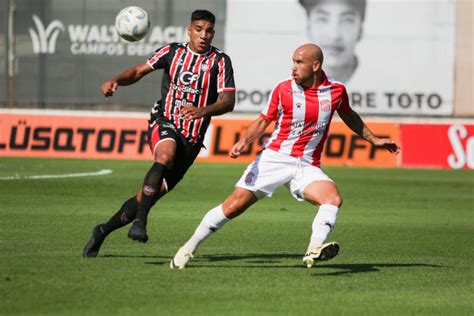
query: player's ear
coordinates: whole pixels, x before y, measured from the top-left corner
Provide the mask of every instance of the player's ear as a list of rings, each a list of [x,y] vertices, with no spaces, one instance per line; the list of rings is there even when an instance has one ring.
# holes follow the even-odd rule
[[[321,68],[321,62],[316,60],[316,61],[313,62],[313,72],[319,71]]]

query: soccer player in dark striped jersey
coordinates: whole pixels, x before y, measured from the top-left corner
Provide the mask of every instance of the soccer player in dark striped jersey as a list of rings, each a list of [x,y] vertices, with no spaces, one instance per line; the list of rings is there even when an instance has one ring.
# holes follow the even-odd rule
[[[115,230],[133,222],[128,234],[129,238],[145,243],[148,239],[146,227],[149,210],[161,197],[173,189],[182,178],[197,156],[202,146],[204,137],[212,116],[219,115],[232,111],[235,103],[235,88],[232,65],[229,56],[211,45],[214,35],[215,16],[207,10],[195,10],[191,16],[191,22],[188,28],[189,41],[185,43],[171,43],[160,48],[144,63],[130,68],[108,81],[104,82],[101,88],[105,98],[111,97],[118,87],[134,84],[144,76],[158,69],[163,69],[163,78],[161,88],[162,99],[156,102],[151,111],[148,132],[148,137],[153,157],[153,164],[145,176],[143,184],[137,194],[126,201],[117,213],[112,216],[108,222],[98,225],[93,229],[91,238],[83,250],[83,257],[96,257],[102,244],[108,234]]]

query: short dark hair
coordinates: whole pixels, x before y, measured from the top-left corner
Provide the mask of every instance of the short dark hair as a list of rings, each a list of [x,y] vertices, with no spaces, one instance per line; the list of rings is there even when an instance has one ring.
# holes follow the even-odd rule
[[[215,24],[215,18],[214,14],[209,11],[205,10],[194,10],[196,11],[192,12],[191,18],[191,22],[201,20],[207,21],[213,23],[211,24]]]
[[[366,0],[345,0],[346,2],[347,3],[351,5],[361,14],[362,20],[364,20],[365,16],[366,4]],[[320,0],[299,0],[300,4],[305,8],[308,14],[309,14],[310,11],[312,7],[320,3],[322,1]]]

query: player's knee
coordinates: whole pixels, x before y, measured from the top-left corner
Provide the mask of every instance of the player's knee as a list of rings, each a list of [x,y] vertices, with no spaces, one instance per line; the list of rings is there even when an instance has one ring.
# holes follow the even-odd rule
[[[245,209],[242,203],[238,200],[232,200],[227,206],[228,213],[228,217],[232,218],[237,216],[242,213]]]
[[[224,215],[229,218],[233,218],[239,215],[245,211],[246,209],[246,204],[241,200],[243,199],[234,198],[230,198],[232,199],[227,199],[223,204]]]
[[[327,204],[332,205],[338,207],[338,208],[342,206],[343,200],[340,194],[336,192],[336,193],[331,194],[326,196],[322,202],[321,204]]]
[[[257,200],[256,196],[251,192],[247,190],[239,188],[236,188],[231,194],[223,203],[224,215],[229,218],[233,218],[241,214]]]
[[[154,162],[164,165],[168,168],[172,168],[173,163],[174,159],[174,156],[167,153],[157,153],[154,158]]]

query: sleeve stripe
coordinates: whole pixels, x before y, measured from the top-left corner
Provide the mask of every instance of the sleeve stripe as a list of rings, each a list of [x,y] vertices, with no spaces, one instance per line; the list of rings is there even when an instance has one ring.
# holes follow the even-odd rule
[[[236,88],[228,87],[230,88],[226,88],[218,89],[218,92],[232,92],[236,91]]]
[[[168,53],[170,49],[170,45],[166,45],[154,54],[151,58],[147,60],[147,62],[154,70],[154,64],[156,64],[160,58]]]
[[[225,69],[225,62],[223,58],[218,62],[219,71],[218,74],[218,90],[222,90],[226,87],[224,87]]]

